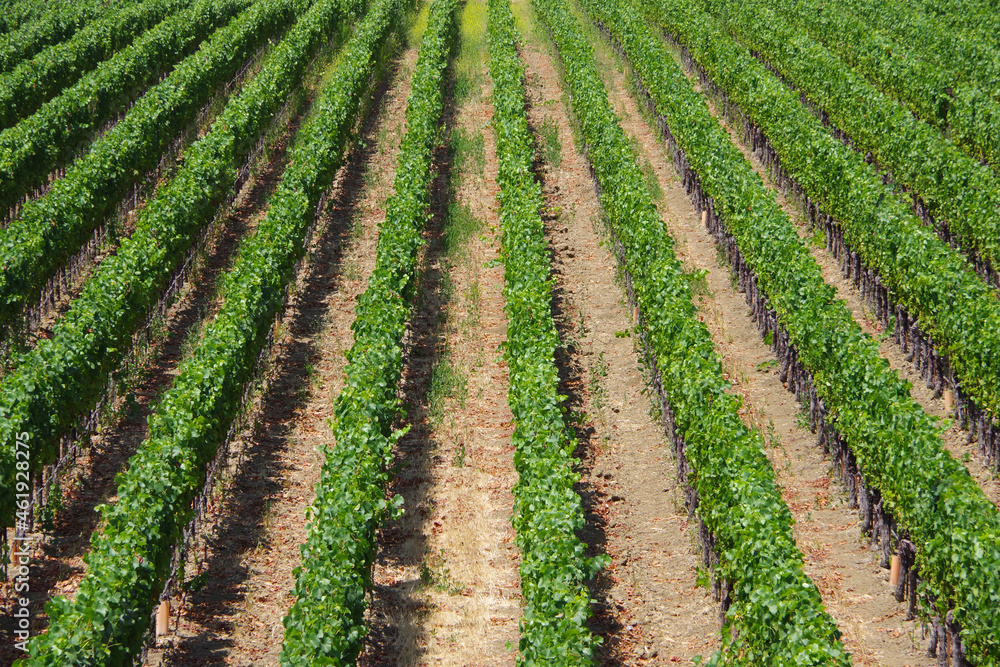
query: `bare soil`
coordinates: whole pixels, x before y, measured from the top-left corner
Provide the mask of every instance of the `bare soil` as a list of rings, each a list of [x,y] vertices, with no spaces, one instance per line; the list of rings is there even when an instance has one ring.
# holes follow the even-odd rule
[[[689,664],[693,656],[711,654],[719,644],[718,606],[705,588],[697,586],[696,523],[689,518],[675,475],[675,464],[661,425],[651,417],[644,376],[631,338],[632,312],[616,279],[617,271],[586,160],[574,146],[572,121],[560,85],[559,66],[547,36],[530,28],[538,25],[527,0],[513,3],[525,41],[522,54],[527,66],[531,124],[540,135],[554,124],[561,147],[557,167],[551,162],[544,167],[544,191],[551,210],[547,224],[556,281],[556,302],[566,354],[562,362],[572,409],[585,413],[577,428],[584,475],[581,485],[589,524],[584,538],[612,559],[595,584],[596,613],[592,629],[605,640],[599,657],[602,664]]]
[[[503,311],[503,269],[498,260],[498,226],[495,141],[491,127],[490,86],[485,57],[485,1],[469,0],[460,12],[460,29],[464,45],[453,66],[452,106],[444,118],[450,145],[438,151],[439,174],[434,187],[434,217],[426,232],[428,242],[418,283],[419,298],[407,334],[402,389],[410,432],[399,441],[395,455],[397,473],[388,492],[404,498],[404,515],[382,528],[374,574],[375,589],[368,617],[372,631],[359,665],[513,665],[516,652],[520,606],[519,556],[510,519],[513,502],[511,490],[516,480],[510,441],[512,416],[507,404],[508,378],[499,347],[506,337],[506,321]]]

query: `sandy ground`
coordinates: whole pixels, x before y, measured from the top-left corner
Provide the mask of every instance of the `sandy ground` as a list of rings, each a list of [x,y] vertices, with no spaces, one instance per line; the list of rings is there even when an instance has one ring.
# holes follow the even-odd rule
[[[513,503],[511,489],[516,480],[510,441],[512,415],[507,405],[508,378],[499,347],[506,337],[506,321],[503,311],[503,267],[498,261],[499,250],[495,142],[489,123],[492,116],[485,46],[485,1],[469,0],[458,14],[463,45],[453,65],[452,106],[446,113],[447,146],[441,152],[441,170],[435,188],[434,219],[429,228],[418,300],[407,337],[407,351],[401,388],[411,429],[396,450],[397,475],[389,491],[403,497],[405,515],[384,527],[374,575],[375,589],[369,619],[373,629],[360,665],[512,665],[516,654],[520,608],[519,556],[510,519]]]

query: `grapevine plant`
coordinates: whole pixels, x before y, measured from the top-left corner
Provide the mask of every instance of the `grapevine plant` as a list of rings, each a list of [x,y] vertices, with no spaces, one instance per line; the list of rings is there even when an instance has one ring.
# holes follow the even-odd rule
[[[868,0],[840,0],[832,4],[818,0],[782,0],[769,6],[781,14],[781,21],[789,21],[802,28],[866,79],[907,106],[914,114],[942,131],[973,158],[986,161],[996,169],[1000,167],[1000,51],[942,28],[941,23],[906,3],[885,3]],[[795,50],[790,43],[786,53]]]
[[[24,42],[23,35],[15,35],[22,29],[30,29],[32,24],[36,23],[54,8],[62,9],[61,5],[70,3],[66,2],[42,3],[32,0],[13,0],[4,6],[4,10],[0,17],[0,32],[3,36],[3,42],[6,48],[9,48],[11,37],[13,42]],[[73,3],[76,7],[85,9],[94,15],[94,10],[83,3]],[[12,59],[18,62],[23,56],[18,55]],[[35,52],[40,47],[34,47]],[[0,67],[0,72],[5,68]]]
[[[238,258],[220,285],[225,298],[219,313],[207,326],[198,348],[181,366],[173,386],[165,393],[150,424],[150,433],[120,479],[116,505],[102,508],[104,531],[93,536],[91,551],[86,555],[87,573],[73,602],[59,597],[46,605],[50,623],[47,633],[31,639],[29,657],[18,663],[22,666],[131,666],[139,649],[170,566],[171,552],[191,514],[191,503],[204,482],[207,462],[211,461],[244,397],[244,385],[254,372],[261,348],[283,301],[297,261],[305,254],[304,241],[322,192],[327,189],[345,153],[358,113],[369,90],[371,73],[382,69],[386,36],[399,21],[400,5],[396,0],[381,0],[374,5],[343,50],[338,65],[296,137],[288,167],[254,235],[241,244]]]
[[[883,3],[876,0],[838,0],[828,6],[827,19],[834,11],[855,16],[873,32],[877,32],[893,39],[895,44],[904,46],[898,58],[910,58],[928,61],[948,72],[957,85],[956,92],[966,83],[974,83],[995,100],[1000,100],[1000,43],[996,40],[1000,25],[995,8],[988,2],[957,0],[920,0],[910,3]]]
[[[862,332],[831,286],[824,283],[818,266],[767,188],[712,115],[652,28],[621,4],[608,4],[603,8],[588,0],[587,7],[609,29],[622,46],[646,91],[697,179],[710,214],[723,222],[744,263],[754,272],[753,288],[760,291],[795,350],[799,361],[810,373],[831,425],[852,450],[867,487],[879,489],[884,504],[918,547],[917,561],[925,597],[942,617],[951,609],[969,656],[982,666],[1000,664],[1000,617],[994,612],[1000,602],[997,572],[1000,567],[1000,516],[962,464],[954,460],[943,446],[938,425],[910,396],[907,384],[891,371],[876,342]]]
[[[508,0],[490,0],[488,7],[490,73],[493,80],[494,130],[497,137],[498,182],[502,241],[501,255],[505,268],[504,298],[508,324],[504,355],[511,379],[508,400],[515,421],[512,437],[518,480],[514,488],[515,508],[513,521],[521,554],[520,577],[525,607],[521,624],[520,665],[581,665],[593,663],[593,649],[598,642],[587,627],[591,603],[588,583],[605,560],[585,557],[586,546],[576,534],[585,524],[580,498],[573,487],[579,480],[573,455],[576,444],[565,421],[555,356],[560,341],[551,313],[552,299],[549,256],[540,210],[543,204],[540,186],[532,174],[533,146],[525,110],[523,70],[517,51],[518,37]]]
[[[402,369],[403,339],[414,293],[417,254],[423,243],[423,229],[429,213],[433,149],[437,143],[444,104],[443,79],[454,39],[457,0],[432,0],[413,76],[405,115],[407,128],[401,142],[394,183],[395,192],[386,205],[386,216],[379,230],[375,266],[365,292],[359,297],[353,326],[354,342],[347,354],[345,386],[335,400],[334,441],[327,448],[314,502],[307,511],[307,540],[301,547],[302,565],[296,569],[295,601],[284,620],[284,642],[280,658],[282,667],[353,665],[366,632],[363,618],[376,546],[375,531],[402,498],[387,500],[385,491],[393,456],[393,446],[404,431],[392,429],[399,405],[397,390]]]
[[[29,3],[21,3],[34,5],[34,9],[25,11],[19,15],[26,18],[32,14],[36,14],[34,20],[27,20],[0,38],[0,72],[7,72],[24,60],[31,57],[49,46],[70,38],[79,30],[98,17],[105,11],[102,0],[76,0],[50,3],[33,1]],[[10,8],[4,6],[4,13],[7,14]],[[20,13],[15,11],[15,16]]]
[[[90,151],[73,165],[45,196],[25,204],[20,215],[0,236],[0,327],[9,326],[42,290],[47,280],[91,237],[95,229],[111,214],[123,195],[158,163],[164,150],[195,117],[199,109],[223,83],[228,82],[254,50],[290,22],[296,12],[309,5],[308,0],[259,0],[247,10],[216,33],[195,53],[184,60],[165,80],[148,91],[120,122],[91,146]],[[218,0],[235,14],[248,0]],[[86,99],[79,100],[74,112],[86,115]],[[197,14],[184,20],[209,19]],[[62,96],[49,104],[61,104]],[[21,129],[23,122],[8,132]]]
[[[575,111],[600,190],[601,205],[609,219],[636,303],[642,314],[642,337],[654,363],[682,472],[697,495],[697,513],[712,537],[718,557],[716,576],[729,581],[731,602],[725,617],[722,650],[711,658],[712,664],[769,665],[850,665],[835,624],[823,607],[819,593],[803,570],[802,554],[795,545],[790,512],[782,500],[759,431],[747,427],[738,416],[741,400],[730,392],[706,325],[697,318],[688,279],[649,194],[635,155],[610,106],[594,62],[593,53],[563,0],[534,0],[556,44]],[[616,2],[610,0],[600,6],[618,21]]]

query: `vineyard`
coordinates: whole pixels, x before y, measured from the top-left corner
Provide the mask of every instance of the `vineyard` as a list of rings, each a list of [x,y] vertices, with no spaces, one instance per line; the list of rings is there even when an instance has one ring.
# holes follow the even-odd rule
[[[244,665],[842,665],[908,667],[1000,667],[1000,19],[986,0],[800,0],[0,0],[0,667]]]

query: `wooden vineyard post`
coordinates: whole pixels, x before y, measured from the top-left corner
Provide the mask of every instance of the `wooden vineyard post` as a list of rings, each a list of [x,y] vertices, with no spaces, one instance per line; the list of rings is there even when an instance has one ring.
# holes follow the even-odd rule
[[[169,600],[162,600],[157,611],[156,624],[156,637],[159,638],[167,634],[169,630],[169,626],[170,604]]]
[[[702,227],[707,226],[707,210],[703,210],[702,213],[701,220],[702,218]]]
[[[943,391],[943,395],[944,403],[945,410],[949,411],[953,410],[954,406],[954,394],[953,390],[947,389]]]
[[[889,583],[893,586],[898,586],[900,575],[900,559],[899,555],[894,555],[891,557],[890,578]]]
[[[633,311],[633,324],[634,326],[638,326],[639,320],[639,308],[638,306],[634,306]]]

